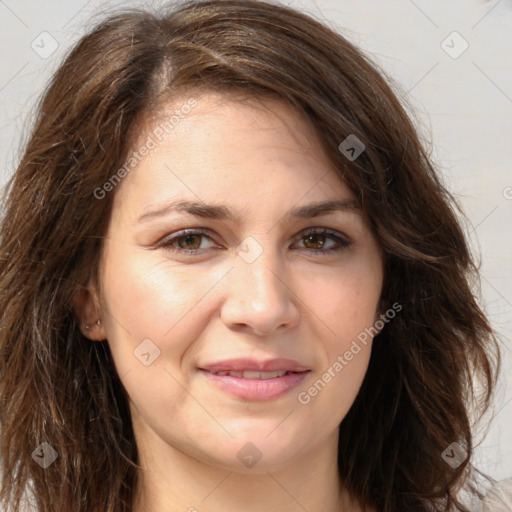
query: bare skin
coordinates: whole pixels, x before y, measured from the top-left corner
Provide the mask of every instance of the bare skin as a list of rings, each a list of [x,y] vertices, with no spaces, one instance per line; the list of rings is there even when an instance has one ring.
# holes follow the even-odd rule
[[[142,472],[136,491],[135,512],[224,512],[228,510],[310,512],[364,510],[349,497],[339,477],[337,465],[338,428],[355,399],[366,372],[372,345],[371,340],[337,373],[331,367],[349,349],[359,333],[376,322],[383,279],[383,257],[362,213],[352,208],[354,196],[337,175],[307,123],[287,106],[266,100],[263,106],[233,101],[228,97],[209,94],[198,96],[198,106],[175,127],[116,188],[113,208],[100,265],[100,290],[92,283],[78,311],[83,322],[93,323],[100,317],[102,324],[83,332],[92,340],[107,339],[122,383],[127,390]],[[198,369],[207,363],[246,356],[262,361],[280,357],[296,360],[311,370],[299,386],[276,398],[257,401],[230,395],[204,377]],[[234,218],[222,220],[177,212],[140,217],[163,207],[168,201],[185,200],[226,206],[233,210]],[[299,206],[343,198],[346,208],[314,217],[288,218],[285,214]],[[144,339],[161,352],[148,366],[142,363],[133,353]],[[313,396],[307,390],[331,368],[331,380]],[[250,467],[237,456],[244,447],[260,460]],[[183,235],[182,230],[206,229],[206,234]],[[336,236],[309,233],[312,228],[331,231]],[[152,130],[149,125],[139,140],[142,145]],[[257,259],[241,257],[240,246]]]

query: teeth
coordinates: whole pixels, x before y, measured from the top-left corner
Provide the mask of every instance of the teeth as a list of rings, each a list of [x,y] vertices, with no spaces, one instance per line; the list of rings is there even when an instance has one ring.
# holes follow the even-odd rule
[[[268,379],[280,377],[286,375],[287,371],[262,372],[254,371],[221,371],[219,372],[214,372],[215,375],[224,376],[233,376],[241,378],[252,379]]]

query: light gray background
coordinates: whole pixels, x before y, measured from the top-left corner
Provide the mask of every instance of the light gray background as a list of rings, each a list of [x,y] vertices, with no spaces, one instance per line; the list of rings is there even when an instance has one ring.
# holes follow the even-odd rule
[[[291,0],[291,5],[309,12],[338,30],[370,53],[400,86],[399,93],[414,109],[423,134],[433,142],[435,160],[442,170],[448,187],[460,201],[470,221],[468,228],[474,246],[481,256],[482,303],[495,329],[501,334],[505,346],[503,350],[504,368],[493,411],[494,419],[489,427],[482,426],[477,433],[477,442],[482,441],[476,453],[476,464],[496,479],[512,477],[512,321],[511,229],[512,225],[512,10],[511,0],[386,0]],[[0,0],[0,166],[0,187],[13,171],[18,158],[22,139],[30,122],[30,113],[47,80],[66,52],[91,25],[91,16],[106,8],[142,5],[156,6],[160,2],[79,0],[61,1]],[[50,56],[52,37],[58,46]]]

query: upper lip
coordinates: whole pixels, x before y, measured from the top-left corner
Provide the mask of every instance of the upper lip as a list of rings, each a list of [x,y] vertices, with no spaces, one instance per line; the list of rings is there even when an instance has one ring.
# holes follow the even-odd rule
[[[250,358],[241,358],[237,359],[231,359],[208,364],[202,366],[199,368],[214,373],[224,371],[255,371],[264,372],[281,371],[302,372],[310,370],[308,368],[294,360],[283,358],[272,359],[264,361],[260,361]]]

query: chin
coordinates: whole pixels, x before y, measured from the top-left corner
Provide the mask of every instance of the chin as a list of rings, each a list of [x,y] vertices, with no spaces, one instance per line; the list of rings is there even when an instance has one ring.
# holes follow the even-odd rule
[[[297,455],[297,451],[299,446],[296,439],[283,445],[282,438],[276,436],[271,442],[267,432],[261,432],[257,435],[237,436],[225,443],[216,442],[212,439],[209,452],[202,452],[198,457],[209,464],[227,471],[251,474],[263,474],[280,470],[290,466],[290,464]],[[217,448],[215,452],[210,451],[213,443]]]

